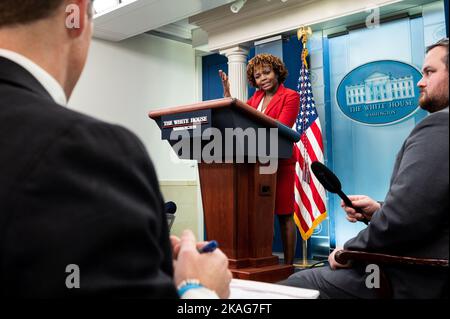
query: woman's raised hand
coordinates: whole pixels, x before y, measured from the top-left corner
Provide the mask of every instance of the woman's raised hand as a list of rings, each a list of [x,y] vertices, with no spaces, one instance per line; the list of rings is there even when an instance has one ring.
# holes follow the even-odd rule
[[[223,88],[223,96],[226,97],[231,97],[230,88],[230,86],[227,74],[221,70],[219,70],[219,75],[221,79]]]

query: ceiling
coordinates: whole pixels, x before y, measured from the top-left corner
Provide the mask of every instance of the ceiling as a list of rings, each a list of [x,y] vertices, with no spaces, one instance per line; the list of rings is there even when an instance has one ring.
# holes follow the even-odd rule
[[[96,0],[94,5],[99,13],[95,15],[94,19],[95,23],[94,36],[97,38],[113,41],[120,41],[139,34],[148,33],[169,38],[187,43],[191,43],[192,39],[192,30],[199,28],[189,22],[189,18],[220,7],[229,14],[238,16],[241,8],[243,12],[251,8],[258,7],[270,10],[275,8],[284,6],[288,1],[292,2],[302,2],[306,0]],[[237,12],[231,12],[237,8]]]
[[[101,1],[109,2],[109,9],[106,5],[101,12],[94,17],[94,37],[111,41],[120,41],[140,34],[147,33],[191,44],[198,49],[205,47],[209,37],[215,32],[232,32],[232,26],[241,25],[245,22],[260,17],[271,20],[278,14],[282,13],[284,17],[292,10],[303,10],[301,6],[316,2],[322,4],[340,0],[96,0],[95,4]],[[345,26],[351,25],[359,21],[364,21],[366,12],[362,12],[334,18],[332,20],[313,25],[313,30],[328,29],[332,32],[337,32],[345,30]],[[407,12],[410,9],[436,0],[398,0],[393,4],[382,8],[381,12],[382,16]],[[242,2],[246,5],[237,13],[232,13],[230,9],[237,2]],[[111,6],[115,1],[116,5]]]
[[[94,19],[95,23],[94,32],[94,37],[111,41],[120,41],[136,35],[151,31],[175,37],[189,41],[191,36],[191,30],[196,27],[189,24],[187,18],[194,15],[234,2],[236,0],[131,0],[127,0],[95,15]]]

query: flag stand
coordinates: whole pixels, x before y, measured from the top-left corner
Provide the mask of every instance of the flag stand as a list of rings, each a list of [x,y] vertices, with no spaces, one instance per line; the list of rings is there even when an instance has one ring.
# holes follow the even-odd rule
[[[302,240],[302,255],[303,255],[301,263],[294,263],[294,266],[297,268],[307,268],[314,264],[313,263],[312,261],[308,261],[307,256],[307,240]]]

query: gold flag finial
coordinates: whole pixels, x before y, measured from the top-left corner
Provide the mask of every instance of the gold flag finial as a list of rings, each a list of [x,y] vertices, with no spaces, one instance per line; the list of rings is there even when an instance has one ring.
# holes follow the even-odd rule
[[[308,26],[308,27],[303,26],[298,29],[297,34],[298,40],[300,40],[301,39],[303,43],[307,42],[309,37],[312,35],[312,31],[311,27]]]
[[[303,45],[302,55],[301,57],[302,61],[307,68],[308,66],[306,58],[307,57],[309,53],[307,48],[306,47],[306,43],[311,35],[312,35],[312,31],[311,27],[307,27],[303,26],[298,29],[297,34],[298,39],[302,41]]]

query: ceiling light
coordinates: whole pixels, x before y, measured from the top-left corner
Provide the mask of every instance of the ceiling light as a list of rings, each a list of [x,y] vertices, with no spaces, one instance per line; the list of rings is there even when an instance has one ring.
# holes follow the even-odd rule
[[[237,0],[230,6],[230,10],[234,13],[238,13],[240,11],[247,1],[248,0]]]

